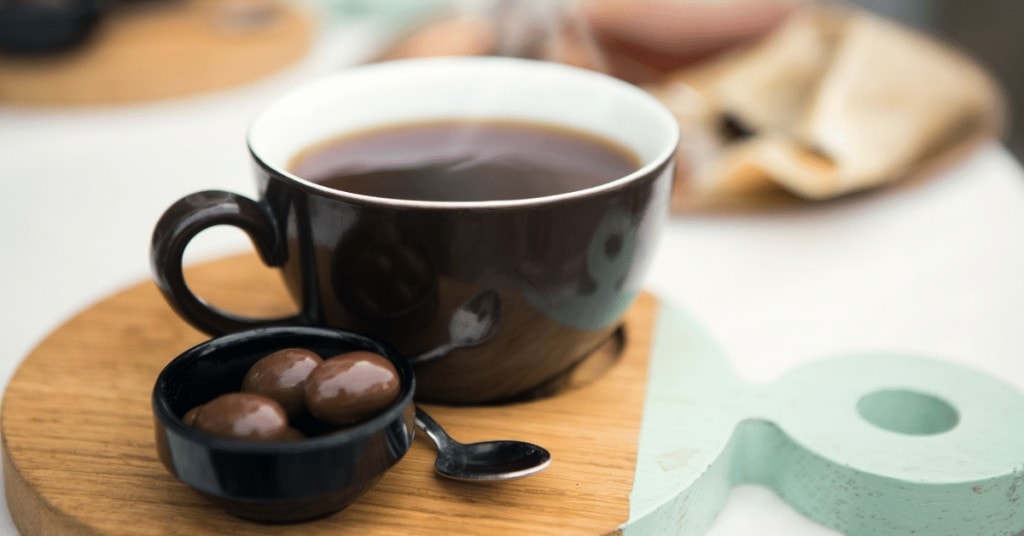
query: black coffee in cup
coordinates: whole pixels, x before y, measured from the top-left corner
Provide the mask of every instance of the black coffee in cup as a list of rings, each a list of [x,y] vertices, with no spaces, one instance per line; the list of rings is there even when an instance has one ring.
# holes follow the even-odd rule
[[[295,175],[337,190],[383,198],[432,201],[480,201],[525,199],[556,195],[586,189],[626,176],[641,167],[639,158],[625,147],[590,133],[540,123],[505,120],[474,121],[464,120],[446,120],[393,125],[349,134],[319,143],[299,153],[288,166]]]

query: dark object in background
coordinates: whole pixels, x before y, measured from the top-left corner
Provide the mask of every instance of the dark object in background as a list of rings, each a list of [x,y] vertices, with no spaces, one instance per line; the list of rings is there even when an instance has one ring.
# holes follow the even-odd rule
[[[0,0],[0,51],[18,54],[39,54],[67,50],[83,42],[92,32],[99,20],[102,9],[101,0]]]
[[[1004,89],[1010,101],[1007,121],[1009,129],[1004,143],[1018,159],[1024,159],[1024,69],[1019,68],[1024,58],[1024,32],[1020,32],[1020,22],[1024,16],[1024,2],[997,0],[983,0],[968,2],[957,0],[907,0],[896,2],[889,0],[852,0],[856,4],[903,23],[922,29],[959,47],[990,69]]]

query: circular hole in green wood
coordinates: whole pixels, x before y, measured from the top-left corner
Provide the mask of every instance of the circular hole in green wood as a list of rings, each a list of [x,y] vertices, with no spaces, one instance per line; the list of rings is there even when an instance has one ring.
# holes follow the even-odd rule
[[[872,424],[889,431],[910,435],[930,435],[945,432],[955,427],[959,421],[959,414],[951,404],[935,396],[910,390],[884,389],[867,394],[858,401],[857,408],[860,415]]]

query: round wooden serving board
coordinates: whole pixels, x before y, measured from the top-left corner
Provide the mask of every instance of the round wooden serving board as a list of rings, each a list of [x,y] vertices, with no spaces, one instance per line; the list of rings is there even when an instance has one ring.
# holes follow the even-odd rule
[[[178,319],[148,281],[100,302],[61,327],[28,356],[10,382],[2,406],[5,494],[15,524],[24,534],[302,534],[544,534],[703,535],[736,483],[767,485],[799,512],[844,534],[874,536],[1019,535],[1024,525],[1024,395],[997,379],[932,358],[876,352],[847,354],[803,364],[770,384],[746,384],[734,375],[720,346],[687,314],[643,294],[624,318],[625,345],[610,344],[558,381],[558,395],[513,405],[485,407],[429,407],[430,412],[460,441],[517,438],[546,446],[554,456],[552,466],[537,475],[511,482],[479,484],[444,481],[433,474],[434,451],[424,438],[366,495],[342,512],[314,522],[292,525],[260,525],[225,515],[169,475],[155,457],[150,392],[159,371],[172,357],[207,338]],[[221,307],[268,316],[286,314],[290,303],[278,278],[251,255],[212,262],[189,271],[190,286]]]
[[[10,382],[2,404],[3,463],[7,502],[17,527],[25,534],[299,534],[306,536],[317,534],[603,534],[616,532],[629,518],[629,496],[633,487],[653,319],[659,303],[651,295],[642,295],[626,318],[627,345],[616,363],[595,379],[550,398],[499,407],[427,407],[459,441],[512,438],[539,443],[551,451],[554,463],[539,475],[494,485],[454,482],[438,478],[433,473],[434,448],[419,435],[410,451],[371,491],[346,510],[322,520],[296,525],[259,525],[224,514],[174,478],[160,465],[155,452],[150,401],[151,388],[161,368],[179,353],[207,338],[175,316],[151,282],[144,282],[97,303],[58,329],[27,357]],[[269,315],[285,312],[291,305],[277,276],[246,254],[190,268],[189,281],[198,292],[225,308]]]

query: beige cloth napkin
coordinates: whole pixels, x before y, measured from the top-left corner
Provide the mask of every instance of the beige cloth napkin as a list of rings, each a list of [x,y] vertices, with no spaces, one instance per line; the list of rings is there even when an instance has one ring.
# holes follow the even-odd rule
[[[812,7],[802,9],[771,35],[751,47],[694,68],[678,71],[667,82],[647,88],[676,113],[684,132],[674,208],[754,205],[783,197],[822,200],[877,187],[903,179],[932,160],[1002,132],[1004,101],[999,89],[983,69],[949,47],[916,32],[862,11]]]

